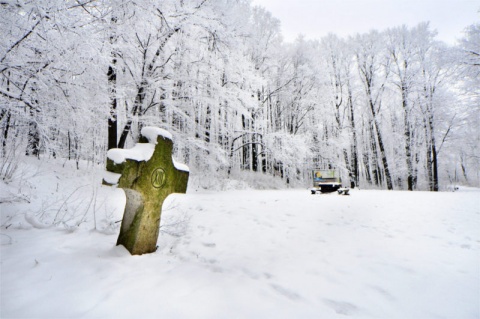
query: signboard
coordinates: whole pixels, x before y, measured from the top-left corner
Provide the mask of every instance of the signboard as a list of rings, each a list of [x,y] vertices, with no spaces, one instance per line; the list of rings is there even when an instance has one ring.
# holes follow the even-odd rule
[[[311,190],[312,194],[316,194],[318,192],[324,193],[328,193],[336,191],[341,188],[341,180],[339,171],[336,169],[312,169],[313,188]]]
[[[313,170],[313,179],[315,182],[319,182],[325,179],[327,179],[338,178],[339,176],[337,171],[333,169],[329,169],[327,170]]]

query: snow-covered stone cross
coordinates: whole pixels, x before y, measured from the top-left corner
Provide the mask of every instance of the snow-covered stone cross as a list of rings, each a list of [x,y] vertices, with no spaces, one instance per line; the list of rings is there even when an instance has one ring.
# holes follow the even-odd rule
[[[187,165],[176,163],[172,156],[173,143],[171,133],[156,127],[146,127],[141,130],[140,142],[130,149],[110,149],[107,153],[107,170],[104,180],[104,184],[115,185],[125,190],[126,202],[120,233],[116,245],[124,245],[132,255],[139,255],[156,251],[162,206],[166,197],[172,193],[186,193],[189,174]]]

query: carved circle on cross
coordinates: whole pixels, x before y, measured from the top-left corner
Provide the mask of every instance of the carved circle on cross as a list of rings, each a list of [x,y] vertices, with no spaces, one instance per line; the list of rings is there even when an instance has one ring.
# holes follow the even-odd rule
[[[152,187],[160,189],[161,188],[165,185],[166,179],[166,173],[164,169],[162,168],[157,168],[152,172],[151,179]]]

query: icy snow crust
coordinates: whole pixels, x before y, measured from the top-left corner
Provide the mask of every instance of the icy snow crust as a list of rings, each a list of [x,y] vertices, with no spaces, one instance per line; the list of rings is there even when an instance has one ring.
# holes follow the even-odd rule
[[[156,145],[149,143],[137,143],[133,148],[127,149],[110,149],[107,153],[107,157],[113,161],[117,164],[123,163],[127,159],[131,159],[137,161],[148,161],[152,156]]]
[[[149,140],[149,143],[156,144],[157,144],[157,136],[161,136],[168,139],[173,140],[173,138],[171,133],[163,129],[156,127],[143,127],[141,131],[141,135],[145,137]]]
[[[480,318],[479,302],[480,298],[480,189],[462,189],[458,192],[443,193],[353,190],[350,196],[326,195],[310,195],[309,189],[266,191],[247,190],[219,192],[188,190],[186,194],[169,195],[164,205],[157,253],[133,257],[121,246],[115,246],[125,201],[123,190],[101,185],[101,168],[84,167],[80,172],[67,162],[66,169],[57,164],[42,168],[22,190],[26,200],[10,197],[1,204],[0,253],[0,318],[300,318],[419,318]],[[16,189],[0,181],[0,195],[14,196]],[[51,227],[53,217],[64,214],[63,222]],[[77,228],[77,220],[85,220]]]
[[[103,178],[105,182],[111,185],[117,185],[121,176],[121,174],[105,171],[103,175]]]
[[[178,170],[179,170],[183,171],[188,172],[190,171],[188,166],[182,163],[177,162],[173,157],[172,155],[172,161],[174,165],[174,167]]]
[[[148,139],[149,143],[137,143],[133,148],[127,149],[110,149],[107,153],[107,157],[113,161],[117,164],[123,163],[128,159],[139,161],[148,161],[153,155],[157,141],[157,137],[160,136],[164,138],[172,140],[172,135],[167,131],[163,129],[156,127],[145,127],[141,130],[141,134]],[[172,161],[176,169],[184,171],[189,172],[189,168],[187,165],[177,162],[172,156]],[[116,184],[115,182],[110,184]],[[110,182],[106,180],[108,183]]]

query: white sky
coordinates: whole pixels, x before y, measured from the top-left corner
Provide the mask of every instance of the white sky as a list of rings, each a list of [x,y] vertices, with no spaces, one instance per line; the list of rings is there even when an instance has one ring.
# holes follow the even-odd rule
[[[430,21],[431,30],[438,30],[438,39],[454,45],[455,40],[463,36],[462,32],[466,26],[476,23],[480,23],[480,0],[475,0],[252,0],[252,4],[263,6],[282,22],[282,33],[286,41],[293,41],[299,33],[305,35],[307,39],[318,39],[332,32],[341,37],[367,32],[373,29],[380,31],[390,27],[405,25],[412,27],[421,22]]]

